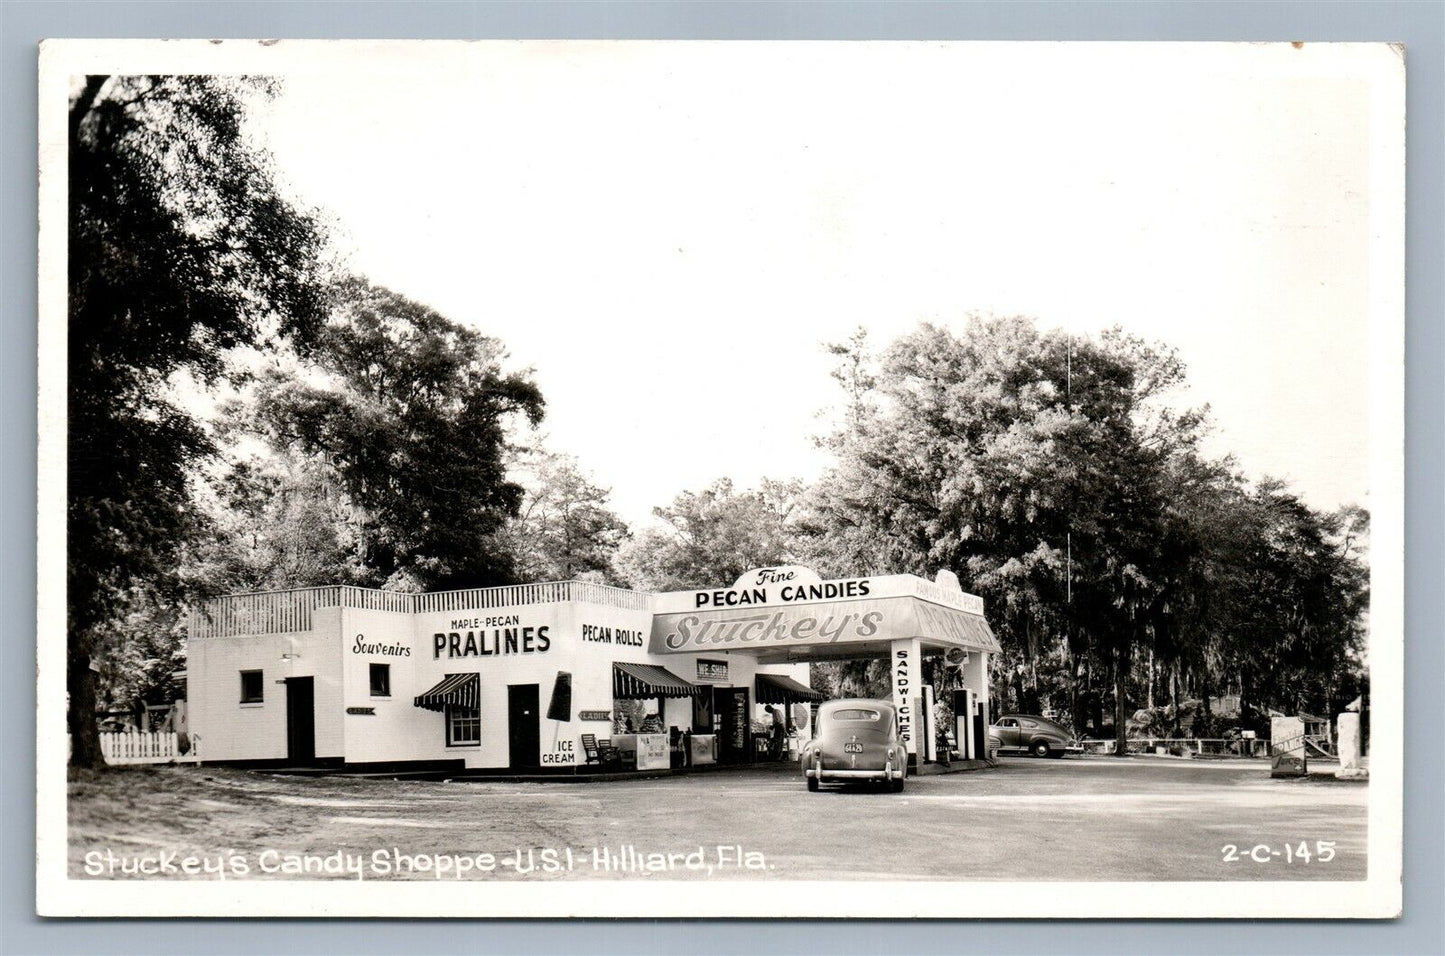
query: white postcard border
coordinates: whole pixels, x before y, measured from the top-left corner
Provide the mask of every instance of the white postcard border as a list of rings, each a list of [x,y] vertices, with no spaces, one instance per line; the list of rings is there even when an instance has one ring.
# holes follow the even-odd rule
[[[1306,69],[1310,75],[1348,75],[1369,81],[1373,92],[1371,243],[1371,489],[1372,533],[1370,653],[1373,727],[1369,810],[1369,878],[1358,882],[907,883],[908,893],[894,893],[901,883],[797,881],[615,884],[623,893],[598,893],[598,881],[531,883],[333,883],[249,882],[186,883],[118,882],[69,879],[67,869],[66,791],[65,656],[65,106],[69,76],[79,72],[269,72],[326,70],[331,59],[364,56],[390,66],[409,44],[430,42],[429,57],[475,46],[462,41],[288,41],[48,41],[42,51],[40,85],[40,160],[39,427],[37,516],[37,910],[45,916],[181,916],[806,917],[1389,918],[1401,908],[1404,625],[1404,73],[1401,49],[1383,44],[1311,44],[1286,61],[1289,44],[1228,44],[1228,54],[1262,73]],[[1218,57],[1222,44],[1126,44],[1177,64],[1184,57]],[[1068,58],[1100,44],[1053,44]],[[485,41],[517,50],[535,41]],[[1005,48],[1011,45],[992,42],[973,46]]]

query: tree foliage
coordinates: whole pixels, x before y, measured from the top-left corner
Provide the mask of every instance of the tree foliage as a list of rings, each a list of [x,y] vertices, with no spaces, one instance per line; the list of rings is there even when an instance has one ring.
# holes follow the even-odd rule
[[[948,567],[988,600],[990,620],[1005,645],[997,693],[1026,710],[1040,709],[1045,699],[1083,725],[1091,703],[1113,697],[1115,734],[1124,736],[1133,700],[1219,691],[1225,682],[1261,706],[1326,707],[1327,686],[1356,657],[1366,580],[1355,550],[1367,522],[1357,510],[1349,520],[1318,514],[1268,480],[1251,489],[1226,461],[1209,461],[1200,450],[1207,410],[1181,408],[1174,394],[1185,381],[1184,365],[1173,351],[1112,329],[1094,338],[1042,331],[1028,318],[973,320],[959,333],[925,324],[874,358],[861,335],[831,347],[845,391],[843,426],[825,442],[837,455],[836,467],[809,491],[796,549],[831,574],[907,572],[930,576]]]
[[[608,507],[610,491],[595,484],[574,457],[533,447],[518,454],[516,472],[526,492],[518,513],[499,538],[504,549],[513,556],[517,576],[524,581],[587,579],[611,583],[615,577],[613,567],[618,549],[628,536],[627,524]]]
[[[279,450],[308,457],[334,480],[352,519],[348,535],[367,584],[433,589],[486,586],[515,580],[513,557],[499,546],[496,536],[519,511],[524,489],[507,475],[506,426],[516,414],[535,424],[543,415],[543,397],[526,374],[503,372],[504,351],[499,341],[451,321],[425,306],[359,280],[348,280],[337,293],[338,306],[321,331],[311,362],[302,367],[272,368],[259,377],[247,402],[232,406],[236,418]]]
[[[207,516],[212,533],[188,547],[182,561],[182,572],[193,581],[192,592],[202,594],[285,589],[338,584],[364,585],[374,579],[374,573],[362,564],[357,515],[323,459],[288,449],[264,449],[241,455],[231,448],[232,458],[207,483],[197,497],[197,505]]]
[[[176,554],[202,527],[189,502],[188,478],[214,450],[204,428],[171,395],[169,384],[175,373],[189,373],[204,383],[220,375],[226,350],[280,333],[305,348],[319,323],[326,290],[317,273],[322,236],[315,218],[289,204],[277,191],[266,160],[241,133],[245,98],[268,92],[264,83],[206,77],[87,76],[73,91],[69,116],[68,193],[68,663],[73,761],[90,766],[101,761],[94,732],[95,689],[89,670],[95,648],[115,640],[123,608],[137,589],[164,595],[176,592]]]
[[[633,587],[661,591],[729,585],[750,568],[793,561],[793,536],[788,521],[801,487],[795,483],[766,481],[759,490],[736,490],[730,479],[720,479],[701,492],[681,492],[668,507],[653,508],[663,527],[643,529],[621,548],[616,562],[621,577]]]
[[[1006,652],[995,668],[999,706],[1060,710],[1101,732],[1108,701],[1116,735],[1144,721],[1180,733],[1185,698],[1199,697],[1207,726],[1211,697],[1229,690],[1257,713],[1268,709],[1332,711],[1362,690],[1368,605],[1368,514],[1354,507],[1321,514],[1276,480],[1250,481],[1200,450],[1208,412],[1180,405],[1186,369],[1175,351],[1113,329],[1089,338],[1042,330],[1029,318],[974,319],[958,330],[924,324],[875,356],[863,331],[830,346],[844,398],[835,431],[823,439],[836,465],[814,485],[766,480],[758,490],[738,490],[726,479],[653,510],[660,524],[630,537],[600,489],[573,458],[540,452],[512,458],[507,428],[542,418],[544,400],[527,373],[507,372],[500,342],[362,279],[326,281],[318,220],[287,202],[243,130],[247,98],[268,94],[267,83],[236,78],[88,76],[75,84],[70,113],[68,260],[68,666],[74,761],[96,764],[94,663],[114,696],[140,695],[177,662],[184,599],[209,593],[331,583],[434,589],[589,576],[658,591],[726,585],[756,565],[805,562],[829,577],[949,569],[983,597]],[[212,430],[175,394],[182,376],[207,389],[227,372],[228,355],[249,345],[263,362]],[[841,693],[878,693],[882,671],[841,667],[820,675]]]

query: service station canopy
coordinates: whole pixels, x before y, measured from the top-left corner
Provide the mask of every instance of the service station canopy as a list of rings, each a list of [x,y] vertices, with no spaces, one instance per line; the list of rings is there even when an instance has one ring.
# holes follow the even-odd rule
[[[893,575],[825,581],[806,567],[790,566],[750,570],[729,588],[656,594],[649,650],[653,654],[743,651],[764,663],[845,659],[887,656],[893,640],[919,638],[925,651],[963,650],[998,653],[1001,649],[984,617],[982,598],[963,592],[955,575],[944,570],[934,583],[912,575]]]

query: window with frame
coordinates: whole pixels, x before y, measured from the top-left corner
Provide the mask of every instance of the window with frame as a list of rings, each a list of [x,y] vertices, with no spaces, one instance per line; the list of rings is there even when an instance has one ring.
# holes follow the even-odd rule
[[[446,713],[446,746],[480,746],[480,719],[478,709],[452,705],[448,705]]]
[[[264,697],[263,670],[241,670],[240,675],[240,704],[263,703]]]
[[[833,712],[832,719],[840,721],[877,721],[881,718],[879,711],[868,709],[840,709]]]
[[[390,680],[390,665],[383,663],[370,663],[369,669],[370,697],[384,697],[391,697]]]

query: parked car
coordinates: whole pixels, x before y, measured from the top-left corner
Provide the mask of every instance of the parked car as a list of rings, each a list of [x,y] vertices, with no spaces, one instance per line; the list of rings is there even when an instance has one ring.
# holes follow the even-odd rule
[[[844,699],[824,702],[819,706],[815,736],[801,749],[800,760],[809,791],[817,791],[823,782],[875,782],[888,784],[894,793],[903,791],[906,779],[908,758],[906,747],[899,736],[897,714],[892,701],[865,699]]]
[[[989,749],[1004,753],[1030,753],[1039,757],[1061,757],[1066,753],[1083,753],[1082,743],[1063,726],[1049,719],[1034,715],[1009,714],[1000,718],[989,728]]]

